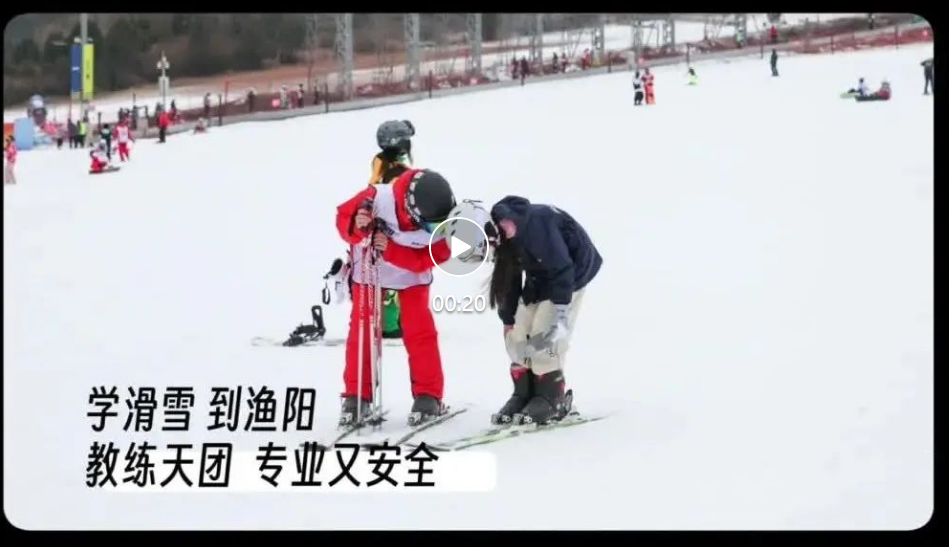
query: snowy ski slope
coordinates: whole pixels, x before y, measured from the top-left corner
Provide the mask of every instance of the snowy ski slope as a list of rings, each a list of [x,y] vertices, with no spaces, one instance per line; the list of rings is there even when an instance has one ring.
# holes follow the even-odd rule
[[[138,144],[121,172],[92,178],[84,151],[37,150],[19,155],[17,186],[4,188],[4,510],[14,525],[34,529],[177,528],[310,529],[911,529],[926,523],[933,506],[933,99],[922,95],[921,60],[933,54],[931,45],[883,51],[781,59],[781,78],[771,78],[767,60],[698,64],[700,86],[688,87],[682,67],[656,68],[656,106],[634,108],[629,73],[540,84],[369,110],[266,123],[243,124]],[[510,193],[563,207],[585,225],[606,260],[580,313],[565,375],[582,413],[616,412],[605,421],[484,446],[497,460],[496,488],[486,493],[308,494],[215,492],[128,494],[85,486],[86,459],[93,441],[119,443],[119,481],[128,442],[233,442],[246,449],[310,438],[292,433],[208,432],[211,387],[269,386],[282,402],[286,386],[317,389],[316,437],[323,438],[337,419],[344,348],[259,348],[248,343],[253,336],[282,337],[307,318],[322,289],[322,273],[346,249],[334,232],[334,207],[365,185],[377,124],[391,118],[414,121],[418,164],[443,172],[460,197],[495,201]],[[425,438],[434,441],[476,431],[511,393],[500,321],[490,312],[436,315],[447,381],[446,401],[473,408]],[[128,386],[193,386],[197,395],[190,434],[122,432]],[[385,348],[384,400],[395,421],[403,420],[411,404],[404,350]],[[103,434],[92,431],[88,398],[93,385],[119,387],[120,415]],[[837,97],[863,75],[874,88],[884,76],[894,85],[892,102],[860,104]],[[477,295],[489,268],[466,278],[436,274],[433,296]],[[326,308],[329,336],[345,336],[348,307]],[[280,480],[290,481],[294,471],[292,453]]]

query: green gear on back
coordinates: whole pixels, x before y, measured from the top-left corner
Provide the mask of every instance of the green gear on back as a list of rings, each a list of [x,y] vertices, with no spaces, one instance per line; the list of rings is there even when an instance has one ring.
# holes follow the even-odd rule
[[[399,332],[400,328],[400,311],[398,295],[397,291],[391,290],[385,290],[383,297],[383,333]]]

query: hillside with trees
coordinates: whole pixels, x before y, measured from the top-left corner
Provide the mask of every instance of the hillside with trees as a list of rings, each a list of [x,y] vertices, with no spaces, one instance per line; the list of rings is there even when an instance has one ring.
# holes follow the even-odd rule
[[[95,47],[95,85],[97,94],[116,91],[154,82],[158,75],[155,66],[163,50],[172,65],[174,78],[216,76],[224,73],[265,69],[271,67],[306,62],[306,17],[302,14],[265,14],[90,14],[87,33]],[[7,26],[4,37],[4,106],[21,104],[35,92],[51,98],[68,96],[70,84],[70,47],[80,33],[78,14],[26,14],[14,18]],[[378,53],[384,40],[401,44],[403,35],[402,16],[398,14],[353,14],[354,53]],[[436,25],[435,14],[421,14],[421,40],[434,41],[448,32],[464,34],[466,14],[444,14]],[[483,14],[483,37],[485,41],[497,40],[501,32],[524,32],[511,23],[509,15]],[[332,51],[335,34],[331,16],[324,16],[318,28],[316,48]],[[571,15],[578,25],[590,17]]]

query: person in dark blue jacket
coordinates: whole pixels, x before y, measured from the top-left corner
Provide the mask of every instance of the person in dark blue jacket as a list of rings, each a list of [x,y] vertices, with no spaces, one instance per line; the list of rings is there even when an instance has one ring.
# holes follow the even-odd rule
[[[565,390],[563,361],[585,289],[601,269],[602,258],[583,227],[567,212],[552,205],[532,204],[528,199],[517,196],[507,196],[492,207],[490,221],[485,229],[494,250],[494,268],[490,282],[489,301],[492,309],[497,309],[504,326],[505,346],[512,361],[510,372],[514,385],[514,393],[500,411],[492,416],[492,423],[542,423],[562,419],[570,410],[571,392]]]

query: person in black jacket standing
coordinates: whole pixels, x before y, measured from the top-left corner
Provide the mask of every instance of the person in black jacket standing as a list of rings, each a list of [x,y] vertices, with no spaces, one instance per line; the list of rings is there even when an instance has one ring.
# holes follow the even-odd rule
[[[921,64],[924,68],[924,76],[925,80],[924,89],[924,95],[930,94],[930,89],[934,94],[934,81],[933,76],[934,64],[934,60],[931,58],[922,62]]]
[[[776,50],[777,49],[773,49],[770,59],[770,63],[773,77],[778,77],[778,71],[777,67],[778,57]]]
[[[494,270],[490,280],[489,301],[492,309],[496,308],[503,323],[505,345],[512,362],[509,368],[515,391],[505,405],[490,419],[494,424],[517,423],[545,423],[561,419],[570,411],[572,393],[565,390],[564,359],[586,288],[601,269],[602,258],[583,227],[567,212],[550,205],[533,204],[524,197],[507,196],[492,207],[490,222],[484,227],[494,250]]]
[[[100,130],[100,139],[105,142],[106,149],[105,149],[108,159],[111,160],[112,140],[112,128],[110,128],[109,124],[103,124]]]
[[[634,74],[633,83],[634,93],[634,105],[641,106],[643,101],[644,96],[643,87],[643,80],[638,70],[636,70]]]

